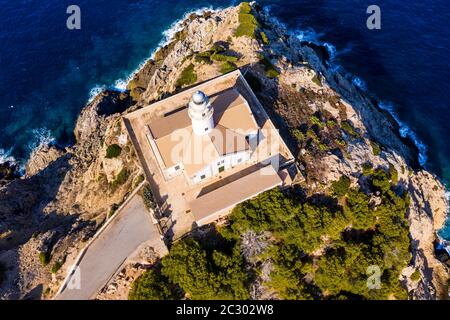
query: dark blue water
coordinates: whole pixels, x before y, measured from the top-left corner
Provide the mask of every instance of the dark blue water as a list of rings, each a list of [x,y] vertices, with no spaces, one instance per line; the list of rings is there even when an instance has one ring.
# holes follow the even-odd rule
[[[20,161],[26,158],[31,150],[42,140],[54,140],[62,144],[70,143],[75,120],[80,110],[92,94],[94,88],[118,86],[152,53],[164,37],[163,32],[188,11],[205,7],[227,6],[239,1],[107,0],[41,0],[0,0],[0,120],[0,158],[10,155]],[[335,62],[363,81],[365,86],[395,112],[403,125],[402,133],[416,139],[422,150],[421,162],[440,177],[450,186],[450,144],[447,140],[450,135],[450,90],[448,82],[450,71],[448,60],[450,53],[450,2],[446,0],[424,1],[391,0],[377,1],[382,13],[382,30],[370,30],[366,28],[366,9],[374,1],[354,0],[285,0],[281,1],[259,1],[293,31],[302,30],[304,36],[332,44],[336,50]],[[82,13],[81,30],[70,31],[66,27],[66,7],[72,4],[79,5]]]

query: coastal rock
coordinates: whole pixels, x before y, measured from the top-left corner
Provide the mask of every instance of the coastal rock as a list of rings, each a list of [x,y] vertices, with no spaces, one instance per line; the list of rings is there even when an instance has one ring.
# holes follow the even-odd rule
[[[64,154],[64,152],[60,150],[56,147],[45,144],[43,144],[38,147],[34,149],[26,165],[26,176],[29,177],[35,175],[54,161]]]

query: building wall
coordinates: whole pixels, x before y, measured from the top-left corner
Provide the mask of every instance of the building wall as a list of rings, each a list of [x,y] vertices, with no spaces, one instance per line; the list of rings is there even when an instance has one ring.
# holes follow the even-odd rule
[[[205,181],[210,178],[218,175],[222,172],[225,172],[231,168],[244,163],[249,160],[251,155],[250,151],[242,151],[237,153],[229,154],[225,155],[212,162],[211,164],[207,166],[202,170],[198,172],[191,178],[191,182],[195,184],[200,182]]]

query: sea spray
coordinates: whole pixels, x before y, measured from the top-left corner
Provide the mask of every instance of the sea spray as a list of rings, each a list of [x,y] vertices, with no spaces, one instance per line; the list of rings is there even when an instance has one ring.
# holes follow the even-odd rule
[[[383,102],[379,102],[378,105],[382,110],[388,111],[398,124],[400,128],[399,131],[400,135],[404,138],[408,138],[412,140],[418,149],[419,151],[419,165],[424,166],[427,161],[427,148],[425,144],[420,140],[414,131],[401,121],[397,113],[394,108],[394,107],[391,103]]]
[[[2,164],[8,162],[12,163],[16,163],[16,162],[15,158],[11,155],[13,150],[12,148],[8,150],[3,150],[5,149],[0,148],[0,164]]]
[[[103,85],[96,85],[90,90],[89,94],[88,103],[92,102],[98,94],[99,94],[103,91],[107,89],[107,86]]]
[[[219,8],[213,9],[211,5],[210,7],[205,7],[184,13],[182,18],[172,23],[169,28],[162,32],[162,39],[151,53],[149,58],[144,59],[133,71],[126,76],[122,78],[117,79],[114,84],[110,89],[122,92],[126,91],[127,87],[129,83],[134,77],[145,65],[149,60],[153,59],[157,51],[171,42],[177,32],[181,31],[183,28],[183,22],[192,14],[202,15],[204,13],[208,11],[213,12],[217,12],[223,9]]]
[[[35,150],[41,146],[44,145],[50,145],[55,144],[56,140],[53,136],[50,130],[44,127],[40,128],[37,128],[32,130],[32,140],[28,143],[27,147],[29,150],[30,154]]]

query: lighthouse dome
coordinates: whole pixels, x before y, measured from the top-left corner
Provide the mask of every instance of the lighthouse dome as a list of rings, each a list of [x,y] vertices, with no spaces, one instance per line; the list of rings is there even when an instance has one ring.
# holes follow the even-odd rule
[[[203,104],[207,98],[205,94],[201,91],[196,91],[193,95],[192,97],[192,101],[196,104]]]

